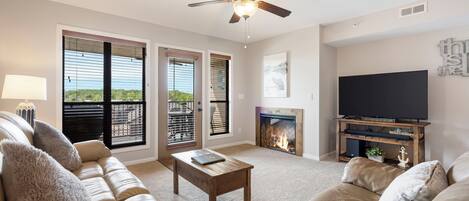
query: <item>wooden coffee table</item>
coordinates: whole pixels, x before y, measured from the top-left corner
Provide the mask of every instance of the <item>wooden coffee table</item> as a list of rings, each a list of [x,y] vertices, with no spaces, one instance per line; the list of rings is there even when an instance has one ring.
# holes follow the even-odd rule
[[[244,188],[244,201],[251,201],[251,171],[254,167],[251,165],[208,149],[196,150],[173,154],[171,155],[174,159],[173,164],[173,186],[175,195],[179,193],[178,182],[178,176],[181,176],[205,192],[209,195],[209,201],[216,201],[216,197],[219,195],[236,190],[240,188]],[[201,165],[192,161],[191,157],[210,152],[217,154],[225,158],[225,161],[207,165]]]

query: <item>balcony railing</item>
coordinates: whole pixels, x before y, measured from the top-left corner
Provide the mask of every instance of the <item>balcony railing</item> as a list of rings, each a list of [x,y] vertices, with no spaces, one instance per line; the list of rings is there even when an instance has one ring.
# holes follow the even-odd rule
[[[78,142],[88,140],[103,140],[103,125],[104,115],[103,104],[97,103],[64,103],[63,126],[63,131],[72,142]],[[143,104],[139,103],[127,103],[123,104],[117,103],[112,103],[112,144],[115,145],[138,142],[142,142],[144,135],[144,115]],[[168,144],[173,144],[195,141],[195,126],[194,105],[193,101],[170,101],[168,104]],[[212,115],[210,120],[211,124],[211,129],[220,130],[225,129],[225,124],[220,122],[224,120],[220,118],[216,115]]]
[[[132,104],[124,103],[126,104],[112,104],[112,144],[114,145],[131,143],[143,141],[144,131],[144,113],[143,104],[138,103]]]
[[[190,142],[195,140],[195,136],[194,134],[195,130],[194,123],[195,120],[194,115],[194,106],[193,101],[169,101],[168,104],[168,144],[173,144],[186,142]]]
[[[168,104],[168,144],[180,143],[194,141],[195,139],[195,126],[194,106],[193,101],[170,101]],[[222,133],[227,132],[227,127],[226,120],[222,114],[226,111],[224,104],[211,104],[210,110],[210,128],[212,133]]]
[[[63,133],[73,142],[77,142],[89,140],[103,140],[104,107],[103,104],[95,103],[88,103],[64,103],[63,126]],[[112,145],[118,145],[135,143],[144,141],[144,107],[143,103],[112,103],[112,120],[111,131]]]
[[[103,104],[95,103],[64,103],[63,110],[63,132],[73,143],[82,141],[93,140],[103,140],[103,129],[104,113]]]

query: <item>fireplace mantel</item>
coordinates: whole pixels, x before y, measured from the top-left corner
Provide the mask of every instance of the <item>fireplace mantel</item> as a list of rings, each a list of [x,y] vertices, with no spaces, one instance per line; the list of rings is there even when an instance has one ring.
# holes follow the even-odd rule
[[[258,107],[256,107],[256,112],[255,116],[256,120],[256,145],[260,147],[261,135],[261,130],[260,126],[261,122],[260,118],[261,114],[281,115],[288,116],[294,116],[296,120],[296,140],[295,144],[296,148],[296,155],[298,156],[302,156],[303,154],[303,109],[283,108]]]

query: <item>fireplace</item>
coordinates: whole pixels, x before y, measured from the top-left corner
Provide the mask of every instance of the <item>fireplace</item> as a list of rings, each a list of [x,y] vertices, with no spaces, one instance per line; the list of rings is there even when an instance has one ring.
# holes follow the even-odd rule
[[[303,148],[303,135],[302,131],[303,113],[301,109],[272,108],[256,107],[256,145],[267,148],[292,154],[302,156]]]
[[[296,117],[292,116],[267,114],[261,113],[260,116],[260,146],[277,150],[293,154],[296,154]]]

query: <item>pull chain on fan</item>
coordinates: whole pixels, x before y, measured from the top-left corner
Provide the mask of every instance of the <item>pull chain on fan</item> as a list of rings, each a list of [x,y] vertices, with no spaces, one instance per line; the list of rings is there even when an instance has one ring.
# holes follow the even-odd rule
[[[244,40],[244,48],[247,48],[247,44],[249,39],[250,39],[249,28],[249,19],[247,18],[245,18],[245,29],[244,33],[245,31],[244,35],[245,33]]]

